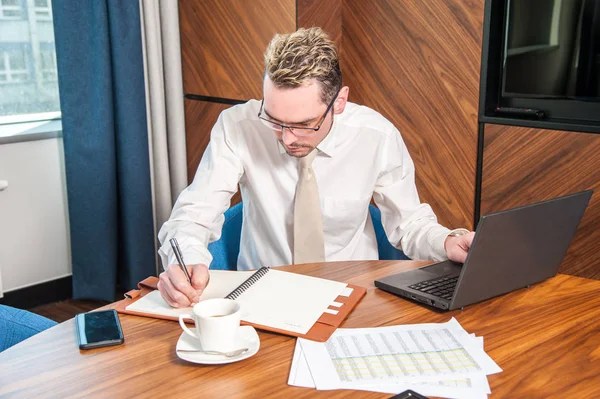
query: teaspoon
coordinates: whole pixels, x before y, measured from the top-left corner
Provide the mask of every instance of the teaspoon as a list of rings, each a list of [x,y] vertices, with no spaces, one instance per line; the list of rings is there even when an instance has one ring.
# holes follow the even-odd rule
[[[247,349],[249,348],[243,348],[239,349],[227,352],[213,351],[208,351],[192,349],[177,349],[177,352],[192,352],[208,354],[215,355],[219,355],[227,357],[234,357],[239,355],[249,350]]]

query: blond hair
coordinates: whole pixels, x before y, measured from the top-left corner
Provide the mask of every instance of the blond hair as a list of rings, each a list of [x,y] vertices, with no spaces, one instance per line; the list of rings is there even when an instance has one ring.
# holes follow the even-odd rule
[[[307,80],[314,79],[321,84],[321,99],[326,104],[330,102],[341,86],[342,76],[336,46],[319,26],[307,29],[302,28],[292,33],[275,35],[267,47],[264,55],[265,67],[265,75],[269,77],[276,87],[285,88],[295,88],[305,84]]]

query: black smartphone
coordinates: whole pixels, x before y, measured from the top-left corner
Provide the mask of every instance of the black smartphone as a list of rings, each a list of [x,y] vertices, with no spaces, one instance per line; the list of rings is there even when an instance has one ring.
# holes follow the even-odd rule
[[[400,393],[390,398],[391,399],[428,399],[428,398],[412,390],[407,390],[405,391]]]
[[[75,321],[80,349],[90,349],[114,345],[122,344],[124,339],[118,315],[115,310],[107,310],[103,311],[95,311],[86,313],[76,314]]]

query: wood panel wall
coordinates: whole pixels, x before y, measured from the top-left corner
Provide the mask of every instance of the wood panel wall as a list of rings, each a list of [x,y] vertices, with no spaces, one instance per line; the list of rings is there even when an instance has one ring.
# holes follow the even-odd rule
[[[297,20],[298,28],[302,27],[307,28],[316,26],[320,27],[327,32],[336,45],[340,54],[343,52],[342,39],[342,14],[343,0],[297,0]]]
[[[484,0],[471,1],[455,0],[410,0],[406,1],[384,0],[344,0],[342,12],[343,25],[342,44],[342,68],[345,83],[350,86],[350,100],[370,107],[380,112],[399,128],[416,165],[416,178],[421,200],[431,204],[441,223],[450,227],[472,227],[474,203],[474,185],[476,154],[478,92]]]
[[[485,214],[552,198],[588,189],[596,190],[594,194],[569,250],[560,268],[560,272],[589,278],[600,279],[600,232],[597,228],[600,224],[600,144],[600,135],[494,125],[486,125],[484,147],[481,213]]]
[[[248,100],[252,98],[260,98],[262,94],[263,54],[266,46],[275,33],[294,31],[296,26],[296,7],[295,0],[215,0],[190,1],[179,1],[184,93],[238,100]]]

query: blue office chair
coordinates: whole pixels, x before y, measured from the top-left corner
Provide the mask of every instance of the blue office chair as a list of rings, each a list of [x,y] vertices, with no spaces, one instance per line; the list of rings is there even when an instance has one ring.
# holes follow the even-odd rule
[[[226,210],[224,214],[225,218],[220,239],[208,245],[208,249],[213,258],[210,268],[214,270],[237,270],[237,260],[239,252],[242,222],[243,218],[243,207],[241,202]]]
[[[220,239],[208,245],[208,249],[212,255],[213,259],[210,268],[214,270],[236,270],[237,260],[239,252],[241,230],[243,215],[243,208],[242,203],[238,203],[226,211],[224,215],[225,219],[222,230],[222,234]],[[378,245],[379,260],[410,260],[404,253],[393,246],[388,240],[381,222],[381,214],[379,209],[372,205],[369,205],[369,210],[373,223]]]
[[[18,309],[0,304],[0,352],[36,334],[57,324],[57,323],[44,317],[25,310]]]
[[[379,260],[411,260],[403,252],[392,245],[389,241],[382,225],[381,218],[381,211],[376,207],[372,205],[369,205],[369,210],[372,220],[378,246]]]

